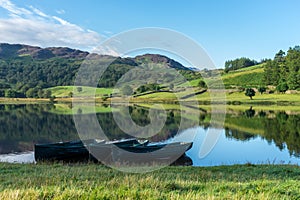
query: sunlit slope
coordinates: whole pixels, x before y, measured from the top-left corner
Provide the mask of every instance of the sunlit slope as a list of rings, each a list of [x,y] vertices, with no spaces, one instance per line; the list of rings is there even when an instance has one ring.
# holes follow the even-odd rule
[[[70,93],[73,93],[73,95],[86,97],[87,96],[91,96],[100,97],[106,95],[108,95],[112,93],[113,89],[109,88],[98,88],[96,89],[92,87],[87,87],[83,86],[79,88],[81,88],[81,90],[77,90],[78,87],[72,86],[58,86],[56,87],[52,87],[47,89],[50,90],[52,95],[56,97],[70,97]]]
[[[264,64],[260,64],[250,67],[244,68],[239,70],[231,71],[223,75],[222,76],[223,81],[225,86],[228,87],[232,86],[251,87],[256,87],[262,85],[264,68]]]

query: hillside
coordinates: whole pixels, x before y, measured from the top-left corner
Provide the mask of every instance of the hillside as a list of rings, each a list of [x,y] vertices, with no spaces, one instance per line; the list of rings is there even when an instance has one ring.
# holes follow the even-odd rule
[[[14,44],[0,43],[0,59],[11,59],[20,57],[25,56],[29,56],[35,59],[48,59],[56,57],[63,58],[71,58],[82,59],[86,57],[89,53],[84,51],[76,50],[65,47],[55,47],[43,48],[39,47],[20,44]]]
[[[31,97],[50,98],[50,91],[60,96],[72,96],[70,87],[64,91],[61,86],[72,86],[78,71],[86,57],[90,55],[98,59],[99,65],[93,65],[94,69],[88,69],[93,72],[92,77],[80,77],[87,82],[81,82],[81,86],[90,86],[90,80],[95,80],[98,88],[112,88],[119,84],[119,91],[122,91],[127,85],[127,92],[131,90],[140,94],[145,92],[145,98],[149,92],[159,91],[163,99],[167,94],[162,95],[161,91],[168,92],[176,88],[180,91],[190,87],[198,87],[199,83],[203,82],[201,74],[205,77],[206,84],[213,85],[216,79],[214,77],[221,73],[225,88],[229,89],[244,88],[265,88],[272,85],[272,92],[284,93],[288,90],[300,90],[300,50],[295,47],[289,49],[287,53],[280,51],[275,55],[274,59],[263,59],[259,65],[256,61],[245,58],[241,58],[226,62],[227,66],[225,69],[196,71],[184,66],[178,62],[165,56],[157,54],[149,54],[139,55],[135,57],[115,57],[107,55],[99,55],[65,47],[52,47],[44,48],[19,44],[0,44],[0,97]],[[110,63],[100,78],[95,72],[99,71],[99,67],[103,66],[103,63]],[[151,98],[159,94],[150,94]],[[54,87],[54,89],[46,90],[45,89]],[[110,92],[106,92],[105,95],[110,95]],[[185,81],[188,80],[189,84]]]
[[[228,88],[237,86],[242,87],[257,87],[261,85],[263,85],[264,71],[264,64],[260,64],[253,66],[244,68],[237,70],[231,71],[222,75],[222,79],[226,88]]]
[[[44,48],[19,44],[0,44],[0,96],[5,96],[4,91],[10,88],[21,95],[19,97],[25,96],[30,97],[36,97],[39,90],[46,88],[60,86],[66,86],[73,85],[76,73],[84,60],[89,54],[88,52],[62,47],[54,47]],[[133,74],[135,79],[140,80],[146,80],[146,83],[155,82],[159,80],[164,81],[168,77],[171,82],[174,78],[164,69],[171,68],[179,71],[188,80],[200,78],[200,74],[193,71],[168,57],[156,54],[148,54],[130,58],[124,58],[101,55],[97,55],[99,60],[103,59],[106,63],[108,59],[113,60],[104,73],[98,83],[97,87],[113,87],[122,76],[133,68],[140,67],[140,68],[148,71],[141,73],[137,73]],[[155,66],[160,68],[158,74],[156,70],[154,73],[149,70],[149,66]]]

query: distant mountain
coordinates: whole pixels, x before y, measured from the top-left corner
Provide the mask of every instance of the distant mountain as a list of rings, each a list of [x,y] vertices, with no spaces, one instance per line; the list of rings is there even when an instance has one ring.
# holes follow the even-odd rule
[[[86,56],[90,53],[65,47],[54,47],[44,48],[33,46],[18,44],[14,44],[0,43],[0,58],[5,59],[10,58],[14,58],[22,56],[31,56],[32,58],[39,59],[47,59],[55,57],[66,58],[75,58],[82,59],[86,57]]]
[[[148,63],[150,62],[155,63],[166,64],[166,66],[176,69],[183,70],[188,70],[190,69],[184,66],[178,62],[165,56],[157,54],[143,54],[145,55],[137,56],[133,59],[138,63]]]
[[[44,48],[20,44],[14,44],[0,43],[0,97],[1,95],[1,90],[11,88],[25,94],[29,89],[36,88],[41,89],[49,87],[69,85],[73,85],[76,74],[83,61],[91,53],[64,47],[52,47]],[[141,67],[144,69],[147,64],[156,64],[162,68],[167,67],[173,68],[179,71],[186,79],[190,80],[200,76],[195,72],[176,61],[165,56],[156,54],[147,54],[130,58],[112,57],[114,56],[91,54],[105,61],[110,60],[114,60],[104,73],[98,83],[98,87],[113,87],[122,76],[135,67]],[[138,74],[134,74],[134,78],[141,80],[146,80],[147,77],[153,77],[153,81],[156,80],[163,82],[168,79],[173,79],[168,73],[157,73],[149,71],[149,73]]]
[[[31,46],[22,44],[14,44],[0,43],[0,59],[10,59],[17,58],[25,56],[29,56],[35,59],[40,59],[61,58],[65,58],[82,59],[86,58],[89,54],[89,52],[73,49],[66,47],[53,47],[43,48],[35,46]],[[166,66],[177,69],[186,70],[190,69],[183,66],[183,65],[176,61],[165,56],[157,54],[146,54],[144,55],[137,56],[134,58],[118,58],[117,62],[122,63],[123,61],[128,64],[128,59],[136,63],[135,65],[146,63],[155,63],[166,64]]]

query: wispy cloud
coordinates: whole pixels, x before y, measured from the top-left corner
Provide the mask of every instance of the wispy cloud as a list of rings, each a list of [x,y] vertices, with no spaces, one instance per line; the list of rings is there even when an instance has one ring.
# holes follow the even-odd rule
[[[56,10],[57,15],[58,14],[62,14],[60,15],[65,14],[65,10],[61,9],[60,10]]]
[[[49,15],[36,8],[32,6],[25,8],[18,7],[9,0],[0,0],[0,6],[8,12],[8,17],[0,19],[0,42],[15,43],[19,43],[42,46],[42,47],[49,46],[65,46],[82,49],[89,50],[98,45],[102,38],[99,34],[93,31],[85,29],[75,24],[73,24],[59,17]]]
[[[18,15],[31,15],[32,13],[27,9],[23,8],[19,8],[12,3],[8,0],[0,0],[0,6],[4,8],[5,9],[11,13],[9,14]]]
[[[44,13],[38,9],[32,6],[30,6],[31,10],[36,14],[42,17],[47,18],[49,17]]]

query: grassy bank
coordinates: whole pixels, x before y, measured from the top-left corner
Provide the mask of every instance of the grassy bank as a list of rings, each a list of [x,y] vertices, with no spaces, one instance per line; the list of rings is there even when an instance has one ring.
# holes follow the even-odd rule
[[[220,93],[216,92],[212,95],[208,92],[207,92],[184,99],[180,98],[190,94],[195,93],[195,90],[191,89],[190,90],[176,93],[168,92],[159,92],[148,94],[143,95],[136,97],[130,97],[129,102],[136,103],[147,103],[151,102],[168,103],[182,101],[198,101],[202,105],[207,105],[211,103],[211,102],[218,103],[216,104],[225,102],[230,105],[238,105],[242,104],[247,105],[280,105],[284,106],[291,105],[300,106],[300,94],[281,94],[277,93],[273,94],[262,94],[256,93],[256,94],[251,101],[249,97],[245,96],[245,92],[230,92],[229,90],[224,93]],[[55,98],[55,102],[69,103],[74,100],[77,102],[87,102],[110,103],[111,101],[116,102],[127,102],[127,100],[121,97],[115,97],[112,99],[108,97],[101,97],[100,98],[101,94],[96,94],[96,97],[84,98],[79,96],[75,98],[61,97]],[[16,104],[35,103],[50,103],[50,99],[24,98],[0,98],[0,103],[5,104],[12,103]]]
[[[300,199],[300,168],[296,166],[283,166],[263,165],[259,166],[249,165],[244,165],[212,167],[169,167],[149,173],[141,174],[131,174],[119,172],[99,165],[69,165],[55,164],[51,165],[41,164],[35,165],[5,164],[1,163],[0,168],[1,172],[0,176],[1,180],[0,185],[0,199]]]

